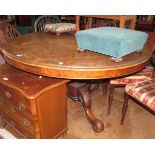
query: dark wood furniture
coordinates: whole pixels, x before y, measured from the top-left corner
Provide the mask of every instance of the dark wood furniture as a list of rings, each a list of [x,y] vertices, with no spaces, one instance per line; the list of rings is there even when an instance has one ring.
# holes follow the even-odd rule
[[[12,25],[8,23],[0,23],[0,58],[0,65],[5,63],[5,59],[4,61],[3,56],[4,55],[1,55],[2,54],[1,51],[1,50],[5,44],[8,40],[14,38],[18,36],[20,36],[20,34],[16,28]]]
[[[11,15],[0,15],[0,23],[7,23],[14,24],[14,17]]]
[[[67,120],[66,101],[67,103],[66,94],[66,83],[69,81],[60,79],[44,77],[25,72],[15,68],[6,63],[0,66],[0,119],[1,125],[7,129],[17,137],[20,138],[56,138],[63,134],[65,134],[67,130]]]
[[[25,71],[45,76],[52,77],[81,80],[96,79],[102,79],[121,76],[130,74],[138,71],[144,68],[148,63],[152,53],[150,46],[152,46],[152,40],[149,40],[145,46],[142,52],[135,52],[123,57],[123,61],[118,63],[112,60],[110,56],[108,56],[94,52],[89,51],[79,52],[77,49],[77,45],[74,33],[65,33],[59,36],[52,34],[40,32],[41,33],[33,33],[18,37],[16,39],[8,41],[2,51],[4,55],[6,61],[10,64],[16,67]],[[87,94],[88,89],[85,89],[85,93],[81,90],[80,94],[81,94],[79,98],[83,100],[82,105],[85,114],[87,118],[90,122],[93,128],[97,132],[102,131],[104,127],[100,120],[96,119],[91,110],[91,100],[88,95],[85,98],[85,94]]]
[[[150,112],[155,115],[155,102],[154,98],[155,94],[155,80],[154,78],[152,79],[143,81],[143,82],[138,83],[134,83],[126,86],[125,89],[125,94],[124,92],[125,99],[123,104],[122,111],[121,125],[123,125],[124,121],[128,106],[128,101],[130,98],[136,102],[145,109],[149,111]]]
[[[61,15],[60,18],[61,22],[68,23],[75,23],[75,15]]]
[[[107,19],[117,20],[121,23],[118,25],[122,28],[126,27],[125,26],[125,22],[130,20],[130,28],[133,29],[135,28],[136,16],[134,15],[76,15],[76,31],[79,31],[80,30],[79,26],[80,28],[80,16],[87,17],[88,19],[88,28],[91,28],[92,26],[92,18]]]
[[[39,16],[40,15],[15,15],[15,25],[21,34],[25,34],[34,32],[34,24],[36,20]]]
[[[153,67],[148,65],[147,67],[140,71],[139,71],[136,73],[129,75],[118,78],[119,77],[112,79],[110,79],[108,84],[109,89],[108,104],[108,114],[110,114],[112,106],[114,92],[115,88],[125,87],[127,85],[134,83],[140,82],[153,78],[153,72],[155,71]],[[105,85],[105,84],[106,83],[102,84]]]
[[[155,67],[155,53],[153,53],[150,60],[152,65]]]
[[[152,32],[155,31],[155,16],[153,15],[138,15],[137,18],[136,22],[136,26],[135,29],[137,30],[144,31],[148,31]]]
[[[18,36],[20,36],[20,34],[16,28],[12,25],[8,23],[0,23],[0,51],[1,49],[8,40],[14,38]]]

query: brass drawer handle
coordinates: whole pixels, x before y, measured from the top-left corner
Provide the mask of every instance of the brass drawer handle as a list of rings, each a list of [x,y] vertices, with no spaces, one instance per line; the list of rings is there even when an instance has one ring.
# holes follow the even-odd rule
[[[18,102],[19,111],[25,111],[25,106],[23,102],[21,101]]]
[[[14,107],[10,107],[11,112],[13,113],[17,112],[16,111]]]
[[[10,92],[6,91],[4,93],[7,98],[11,98],[12,96]]]
[[[23,125],[28,127],[29,125],[30,127],[30,121],[28,119],[24,118],[23,121]]]

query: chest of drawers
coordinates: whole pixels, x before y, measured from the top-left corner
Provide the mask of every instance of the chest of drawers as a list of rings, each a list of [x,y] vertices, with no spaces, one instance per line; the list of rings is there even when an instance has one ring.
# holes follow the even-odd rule
[[[66,86],[67,80],[52,78],[44,77],[25,72],[17,69],[9,65],[5,64],[0,66],[0,121],[1,125],[9,130],[13,134],[18,138],[56,138],[63,134],[67,132],[67,108],[66,101],[67,103],[66,94]]]

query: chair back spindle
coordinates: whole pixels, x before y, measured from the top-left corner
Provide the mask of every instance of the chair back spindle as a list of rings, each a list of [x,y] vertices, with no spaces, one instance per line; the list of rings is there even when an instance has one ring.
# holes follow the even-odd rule
[[[3,58],[2,49],[7,41],[10,39],[12,39],[16,37],[20,36],[20,34],[16,28],[12,25],[8,23],[0,23],[0,64],[6,63],[5,62],[5,60]]]

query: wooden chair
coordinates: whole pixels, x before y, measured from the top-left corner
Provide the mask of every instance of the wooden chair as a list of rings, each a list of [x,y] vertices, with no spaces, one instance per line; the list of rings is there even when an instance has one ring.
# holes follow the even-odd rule
[[[155,78],[153,78],[153,79],[137,83],[133,83],[133,84],[126,85],[125,90],[125,98],[122,110],[122,113],[121,124],[125,123],[124,122],[124,120],[128,105],[128,99],[131,98],[135,100],[135,101],[139,101],[137,102],[146,109],[150,111],[151,113],[155,114]]]
[[[153,77],[154,67],[148,66],[147,67],[140,71],[140,72],[132,74],[132,75],[121,77],[119,78],[109,79],[109,81],[103,83],[102,86],[103,84],[103,89],[107,90],[108,85],[109,86],[109,90],[108,103],[108,114],[110,114],[111,110],[113,97],[114,89],[120,87],[124,87],[128,84],[129,84],[142,81],[148,80],[152,78]],[[149,37],[150,37],[151,41],[151,44],[149,45],[153,52],[155,44],[155,37],[152,32]]]
[[[8,23],[0,23],[0,28],[1,36],[0,40],[1,44],[5,44],[6,41],[12,38],[14,38],[18,36],[20,36],[20,34],[16,28],[12,25]]]
[[[1,52],[1,50],[7,41],[10,39],[20,36],[20,34],[16,28],[12,25],[8,23],[0,23],[0,52]],[[4,61],[2,54],[1,56],[2,53],[0,53],[0,65],[1,64],[5,63],[5,59]]]
[[[108,114],[110,114],[112,105],[114,90],[116,88],[120,87],[124,87],[128,84],[129,84],[133,83],[147,80],[152,78],[153,71],[153,67],[149,66],[146,67],[146,68],[139,72],[135,74],[129,75],[131,76],[126,76],[119,78],[109,80],[109,89],[108,104]],[[102,84],[105,85],[105,84],[106,83]]]
[[[43,32],[44,30],[45,24],[52,23],[60,23],[61,21],[57,16],[49,15],[45,15],[41,16],[36,20],[34,24],[34,28],[35,32]]]

